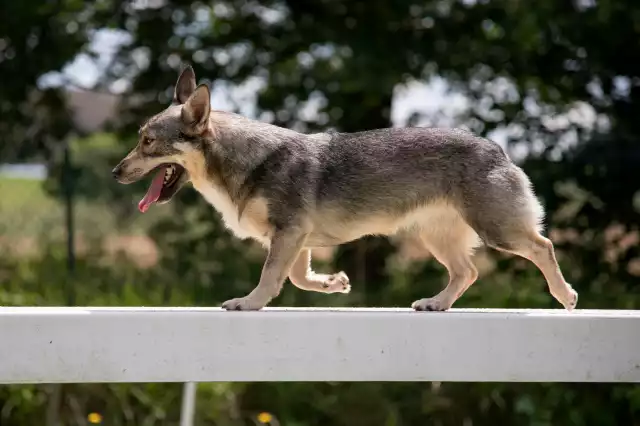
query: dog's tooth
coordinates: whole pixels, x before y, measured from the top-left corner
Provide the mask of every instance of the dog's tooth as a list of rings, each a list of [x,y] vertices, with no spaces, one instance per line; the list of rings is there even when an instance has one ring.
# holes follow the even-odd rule
[[[171,165],[165,169],[164,181],[165,183],[169,182],[173,175],[176,169],[175,170],[175,166]]]

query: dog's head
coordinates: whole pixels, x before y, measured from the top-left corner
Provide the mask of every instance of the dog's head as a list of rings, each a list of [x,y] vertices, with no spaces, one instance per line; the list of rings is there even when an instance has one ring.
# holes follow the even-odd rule
[[[152,203],[167,203],[190,178],[187,163],[188,156],[192,154],[211,131],[209,120],[210,110],[210,91],[206,85],[197,86],[194,71],[188,66],[181,74],[175,86],[173,103],[165,110],[149,119],[140,129],[138,145],[112,170],[113,175],[120,183],[127,184],[135,182],[154,172],[154,177],[148,191],[137,207],[144,213]]]

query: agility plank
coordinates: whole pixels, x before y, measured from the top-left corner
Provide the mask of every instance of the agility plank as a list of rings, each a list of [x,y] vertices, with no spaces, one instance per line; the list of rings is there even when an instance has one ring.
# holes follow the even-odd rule
[[[503,382],[640,382],[640,311],[488,310],[453,309],[447,312],[415,312],[405,309],[283,309],[269,308],[256,312],[229,312],[218,309],[170,308],[0,308],[0,383],[157,382],[264,381],[430,381]]]

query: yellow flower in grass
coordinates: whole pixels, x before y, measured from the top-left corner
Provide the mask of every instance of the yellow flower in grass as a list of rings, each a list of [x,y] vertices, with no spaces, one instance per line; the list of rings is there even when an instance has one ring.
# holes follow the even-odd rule
[[[98,413],[97,413],[93,412],[95,413],[90,413],[87,417],[88,422],[92,424],[98,424],[102,423],[102,416]]]
[[[261,412],[257,417],[258,421],[263,424],[267,424],[272,422],[273,418],[273,416],[269,413],[265,412]]]

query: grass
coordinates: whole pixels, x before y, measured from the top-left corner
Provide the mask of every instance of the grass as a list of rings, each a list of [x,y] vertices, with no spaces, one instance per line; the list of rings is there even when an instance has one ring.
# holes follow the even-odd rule
[[[0,190],[2,194],[0,198],[0,212],[2,212],[2,216],[20,211],[25,208],[36,207],[42,208],[53,207],[56,201],[46,195],[42,187],[42,182],[37,180],[17,178],[0,177]]]
[[[56,240],[65,236],[65,212],[64,205],[61,200],[51,196],[44,190],[42,181],[27,179],[0,177],[0,237],[44,237]],[[77,232],[87,237],[98,237],[116,233],[121,234],[130,234],[143,233],[153,224],[168,213],[167,208],[157,209],[142,216],[135,216],[124,222],[117,217],[106,201],[89,201],[78,199],[74,204],[74,216]]]
[[[29,237],[44,236],[50,239],[63,238],[65,225],[65,213],[63,205],[60,201],[50,196],[44,191],[41,181],[27,179],[0,177],[0,213],[0,234],[4,237]],[[76,204],[76,216],[78,230],[92,234],[113,230],[115,226],[115,218],[104,205],[97,203],[91,205],[81,201]]]
[[[44,182],[34,179],[11,177],[0,175],[0,238],[27,237],[45,237],[49,239],[65,238],[65,211],[63,201],[48,194],[43,187]],[[158,220],[166,216],[171,210],[165,207],[153,209],[142,217],[136,212],[125,220],[115,214],[113,206],[104,200],[98,199],[88,200],[78,197],[74,204],[74,216],[77,233],[87,237],[115,234],[124,234],[143,233]],[[120,154],[117,138],[113,135],[104,133],[72,141],[72,147],[74,164],[98,172],[91,180],[84,179],[80,184],[108,192],[110,185],[115,185],[110,174],[113,153]],[[127,187],[127,197],[132,188]],[[132,198],[130,203],[137,201]]]
[[[58,245],[66,241],[65,209],[61,201],[51,196],[44,190],[42,181],[26,179],[0,177],[0,254],[0,259],[4,256],[29,256],[39,254],[49,244]],[[144,268],[152,266],[157,262],[157,250],[153,241],[146,236],[148,228],[169,213],[169,209],[158,208],[144,215],[134,214],[129,220],[121,221],[105,201],[94,201],[90,202],[80,199],[74,205],[76,248],[78,255],[92,249],[98,249],[108,256],[104,259],[118,259],[112,256],[121,253],[139,266]]]

